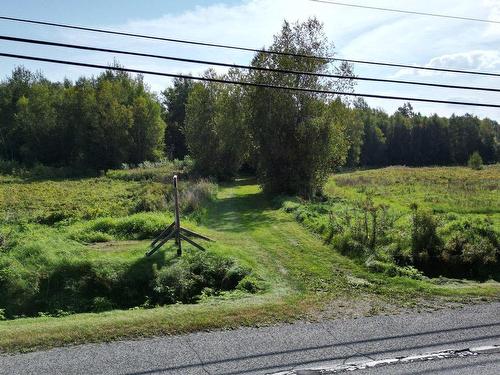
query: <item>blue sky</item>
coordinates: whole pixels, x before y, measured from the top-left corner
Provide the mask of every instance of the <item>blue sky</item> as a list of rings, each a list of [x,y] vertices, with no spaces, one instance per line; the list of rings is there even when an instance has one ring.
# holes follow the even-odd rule
[[[273,34],[278,32],[284,19],[295,21],[315,16],[324,23],[327,36],[335,44],[337,56],[355,59],[366,59],[422,65],[500,72],[500,25],[386,13],[314,3],[307,0],[198,0],[176,1],[156,0],[138,1],[124,0],[78,1],[74,0],[28,1],[3,1],[0,14],[10,16],[114,29],[130,32],[254,47],[262,47],[271,43]],[[148,52],[247,64],[253,56],[249,53],[179,45],[36,26],[0,21],[1,34]],[[395,2],[391,0],[344,0],[348,2],[385,7],[399,7],[412,10],[442,13],[500,20],[500,0],[442,0],[424,3],[418,0]],[[500,103],[500,94],[365,83],[359,83],[356,92],[455,100]],[[354,66],[357,75],[492,87],[499,87],[500,78],[496,79],[363,66]],[[104,64],[112,62],[115,57],[107,54],[72,51],[55,48],[20,45],[10,42],[0,41],[0,51],[78,60]],[[40,70],[51,80],[75,79],[82,75],[98,74],[95,70],[8,59],[0,59],[0,77],[6,77],[16,65],[21,64],[33,70]],[[169,72],[200,74],[207,67],[149,59],[115,56],[124,66]],[[442,115],[468,112],[500,120],[500,110],[417,103],[413,107],[425,114],[438,113]],[[159,92],[171,82],[167,79],[145,76],[146,81],[154,91]],[[401,103],[379,100],[367,100],[372,105],[393,112]]]

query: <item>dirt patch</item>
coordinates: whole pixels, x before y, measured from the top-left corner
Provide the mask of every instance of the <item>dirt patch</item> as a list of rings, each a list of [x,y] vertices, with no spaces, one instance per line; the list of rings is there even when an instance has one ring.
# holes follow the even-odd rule
[[[432,312],[445,309],[452,309],[461,308],[468,305],[477,304],[490,303],[495,299],[470,297],[458,299],[451,297],[434,296],[432,297],[421,297],[415,298],[410,301],[402,301],[392,300],[377,295],[366,294],[355,296],[340,296],[333,299],[324,304],[321,308],[308,314],[308,319],[315,321],[339,319],[348,319],[380,315],[394,315],[416,313]]]

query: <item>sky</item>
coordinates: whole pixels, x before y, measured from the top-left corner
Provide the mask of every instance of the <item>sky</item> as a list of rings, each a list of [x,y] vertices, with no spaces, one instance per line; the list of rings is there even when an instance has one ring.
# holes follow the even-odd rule
[[[492,24],[376,11],[323,4],[305,0],[149,0],[145,1],[119,0],[20,0],[14,1],[2,0],[0,15],[71,24],[167,37],[259,48],[271,45],[274,34],[278,33],[284,20],[301,21],[314,16],[323,23],[330,42],[334,42],[336,57],[459,69],[500,72],[500,24]],[[0,20],[0,34],[5,35],[144,52],[220,61],[238,64],[249,64],[253,53],[176,44],[24,24]],[[106,65],[112,63],[115,58],[124,66],[133,68],[194,75],[201,74],[207,66],[125,56],[22,44],[0,40],[0,52],[75,60]],[[408,0],[396,2],[389,0],[343,0],[347,3],[438,13],[500,21],[500,0],[446,0],[426,1]],[[362,93],[499,104],[500,93],[361,82],[356,85],[355,92]],[[458,85],[499,88],[500,78],[485,77],[362,65],[354,65],[355,75],[381,78],[413,80]],[[6,79],[14,67],[21,65],[35,71],[40,71],[50,80],[75,79],[81,76],[98,75],[97,70],[4,58],[0,58],[0,78]],[[469,107],[414,102],[413,109],[426,115],[435,113],[445,116],[468,113],[500,121],[500,109]],[[371,106],[380,107],[391,114],[404,102],[377,99],[366,99]],[[160,92],[172,83],[168,78],[145,76],[145,80],[153,91]]]

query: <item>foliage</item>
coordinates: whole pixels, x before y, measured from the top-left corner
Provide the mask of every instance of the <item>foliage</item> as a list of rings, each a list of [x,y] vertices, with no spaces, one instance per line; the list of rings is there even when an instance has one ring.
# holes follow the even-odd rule
[[[139,253],[132,257],[100,256],[90,246],[105,246],[115,241],[151,239],[160,233],[172,220],[171,215],[166,215],[164,211],[173,209],[173,190],[170,179],[173,169],[185,170],[193,164],[189,161],[142,162],[137,168],[108,171],[106,176],[95,178],[40,180],[9,176],[0,176],[0,195],[6,199],[0,199],[0,213],[5,218],[0,225],[0,307],[5,310],[4,315],[10,318],[20,315],[60,316],[64,314],[89,311],[100,312],[112,309],[139,306],[145,303],[161,303],[154,299],[155,278],[154,263],[160,270],[171,261],[157,256],[153,258],[143,259],[145,244]],[[179,184],[181,214],[198,214],[208,202],[215,199],[218,186],[207,180],[192,181],[182,179]],[[203,287],[211,287],[214,291],[235,289],[238,283],[249,271],[237,274],[237,263],[215,255],[207,255],[214,265],[228,264],[224,283],[211,284],[215,280],[209,279],[203,282]],[[193,288],[186,296],[176,295],[172,303],[183,300],[195,301],[202,291]],[[168,170],[168,184],[156,182],[155,178]],[[187,260],[180,263],[176,268],[191,267]],[[27,170],[26,174],[33,177],[33,172]]]
[[[162,304],[180,301],[184,303],[190,303],[195,302],[205,288],[210,288],[216,293],[221,291],[234,289],[242,279],[250,273],[249,270],[237,266],[233,260],[210,254],[194,253],[196,254],[188,254],[180,259],[173,265],[169,267],[165,267],[155,272],[154,286],[155,300]]]
[[[257,87],[249,90],[251,118],[250,122],[258,159],[257,170],[260,182],[266,192],[297,194],[310,197],[320,192],[329,172],[345,162],[349,146],[345,131],[350,114],[340,100],[330,102],[326,97],[312,93],[270,89]],[[309,55],[331,55],[332,51],[323,30],[323,25],[315,19],[310,19],[302,23],[291,24],[284,22],[280,33],[275,36],[274,43],[268,48],[272,51]],[[330,65],[326,60],[305,58],[292,58],[284,54],[271,54],[257,53],[251,64],[257,68],[288,69],[318,73],[330,73]],[[275,85],[313,89],[327,89],[333,85],[316,76],[306,75],[285,75],[268,71],[256,70],[249,75],[249,81],[259,84],[271,82]],[[349,66],[340,66],[339,74],[350,74]]]
[[[188,79],[175,78],[173,82],[173,86],[168,88],[162,92],[162,101],[166,110],[163,115],[163,117],[167,125],[165,133],[165,143],[168,155],[170,159],[183,159],[188,155],[188,150],[185,139],[184,128],[186,113],[186,105],[189,95],[193,88],[193,82]]]
[[[224,85],[217,83],[197,83],[193,87],[189,95],[186,107],[185,136],[190,153],[195,161],[195,169],[201,176],[212,176],[222,179],[228,179],[234,177],[248,156],[250,140],[247,125],[244,92],[241,87]],[[224,79],[238,80],[240,76],[239,71],[231,70],[227,75],[219,78]],[[212,70],[206,73],[207,77],[217,78]]]
[[[34,74],[23,68],[17,68],[8,79],[0,84],[0,159],[13,160],[29,166],[39,163],[51,166],[71,166],[86,169],[100,170],[118,167],[122,163],[135,163],[160,157],[163,152],[163,141],[165,125],[160,116],[160,106],[154,96],[146,87],[141,76],[133,78],[126,73],[108,71],[95,78],[80,78],[77,82],[51,83],[39,74]]]
[[[487,118],[481,120],[473,115],[467,114],[463,116],[452,115],[449,119],[435,115],[427,117],[417,113],[407,104],[391,116],[380,110],[369,108],[365,102],[357,101],[353,110],[358,118],[364,125],[364,130],[361,142],[360,165],[367,166],[401,165],[420,166],[447,165],[459,164],[465,165],[470,155],[479,150],[479,155],[488,163],[494,163],[498,161],[500,146],[500,127],[498,123]]]
[[[470,157],[468,161],[468,166],[472,169],[477,170],[481,170],[483,167],[483,161],[479,153],[476,150]]]
[[[5,311],[5,316],[11,318],[20,314],[32,316],[42,312],[53,315],[61,311],[74,313],[90,311],[99,312],[119,308],[128,308],[141,305],[148,301],[154,305],[180,302],[191,303],[200,297],[203,287],[209,287],[216,291],[235,289],[239,281],[249,274],[249,270],[238,266],[235,261],[211,253],[203,254],[187,254],[179,260],[168,258],[161,254],[151,258],[137,257],[95,257],[88,248],[76,243],[69,242],[53,231],[49,237],[36,227],[18,233],[18,243],[5,254],[0,254],[0,305]],[[119,224],[115,233],[125,233],[130,237],[141,235],[131,232],[136,228]],[[102,221],[94,225],[105,225]]]
[[[343,304],[332,314],[343,314],[352,310],[357,317],[366,314],[374,304],[387,306],[386,301],[390,299],[387,312],[394,312],[411,302],[423,300],[417,307],[428,305],[429,301],[470,301],[472,296],[488,299],[498,298],[499,283],[492,282],[478,283],[469,281],[435,280],[415,280],[409,277],[389,277],[384,273],[372,273],[360,264],[340,255],[322,242],[317,235],[309,233],[288,214],[276,208],[251,179],[240,180],[235,183],[225,184],[220,188],[217,201],[207,206],[207,214],[197,229],[192,222],[184,220],[184,224],[217,240],[210,244],[209,252],[237,260],[239,266],[252,269],[252,273],[240,281],[235,292],[217,292],[212,288],[204,288],[198,304],[179,304],[156,308],[153,295],[141,294],[143,305],[127,310],[108,311],[102,314],[79,314],[63,317],[68,312],[47,310],[42,312],[53,317],[17,319],[0,323],[0,347],[5,351],[38,349],[78,343],[107,341],[120,338],[132,338],[156,336],[160,334],[178,334],[207,329],[235,328],[244,325],[268,324],[318,316],[318,310],[324,311],[324,306],[338,305],[338,297]],[[119,263],[126,269],[131,264],[135,265],[133,271],[127,270],[127,276],[136,276],[121,292],[125,298],[136,298],[139,294],[130,293],[154,266],[142,257],[149,242],[113,242],[87,246],[65,241],[46,245],[57,262],[66,257],[80,257],[80,251],[86,252],[92,264],[96,263],[96,269],[103,271],[100,280],[119,280],[109,270],[120,270]],[[154,256],[153,262],[158,264],[158,271],[174,264],[172,257],[174,250],[172,246]],[[62,227],[32,226],[44,237],[54,238]],[[113,301],[104,293],[99,293],[108,300],[88,300],[96,308]],[[258,295],[252,296],[242,291],[253,286],[258,286]],[[25,240],[38,243],[40,238],[29,233]],[[382,179],[388,174],[388,170],[378,171]],[[27,289],[32,290],[35,284],[27,281]],[[147,293],[151,290],[149,283],[141,293]],[[332,198],[331,203],[343,204],[340,200]],[[351,191],[348,186],[342,189],[348,195]],[[191,252],[190,246],[185,246],[186,254]],[[36,258],[33,267],[40,267]],[[300,200],[294,200],[294,204],[301,205]],[[445,174],[453,174],[446,168]],[[23,266],[29,263],[23,258]],[[378,195],[373,198],[377,204]],[[112,281],[108,285],[117,285]],[[336,206],[335,211],[342,209]]]
[[[421,264],[436,264],[442,245],[442,241],[437,234],[438,222],[434,215],[428,211],[420,210],[414,205],[413,207],[411,232],[412,246],[412,254],[414,263],[421,267],[426,267]]]

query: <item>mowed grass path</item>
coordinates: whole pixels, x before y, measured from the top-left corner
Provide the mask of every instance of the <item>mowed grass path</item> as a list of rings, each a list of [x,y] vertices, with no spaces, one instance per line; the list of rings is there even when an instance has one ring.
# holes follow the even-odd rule
[[[217,240],[209,246],[212,251],[235,258],[242,264],[252,267],[254,274],[267,285],[266,291],[255,295],[248,294],[213,298],[197,305],[176,305],[156,308],[81,314],[60,318],[47,317],[22,319],[0,322],[0,351],[32,350],[69,344],[107,341],[125,338],[184,333],[204,329],[228,328],[246,325],[256,325],[290,321],[313,315],[327,303],[338,297],[345,297],[355,305],[357,295],[381,300],[406,301],[415,297],[436,294],[456,296],[500,296],[498,284],[469,285],[462,287],[441,287],[427,282],[398,278],[389,279],[379,275],[370,274],[350,260],[339,255],[294,220],[292,216],[274,206],[261,192],[255,181],[243,179],[220,188],[218,200],[209,205],[206,216],[198,226],[185,222],[188,226]],[[124,248],[140,256],[140,252],[128,243],[124,243]],[[197,251],[186,244],[185,251]],[[172,245],[161,251],[174,251]],[[136,246],[145,247],[146,243],[140,242]]]

